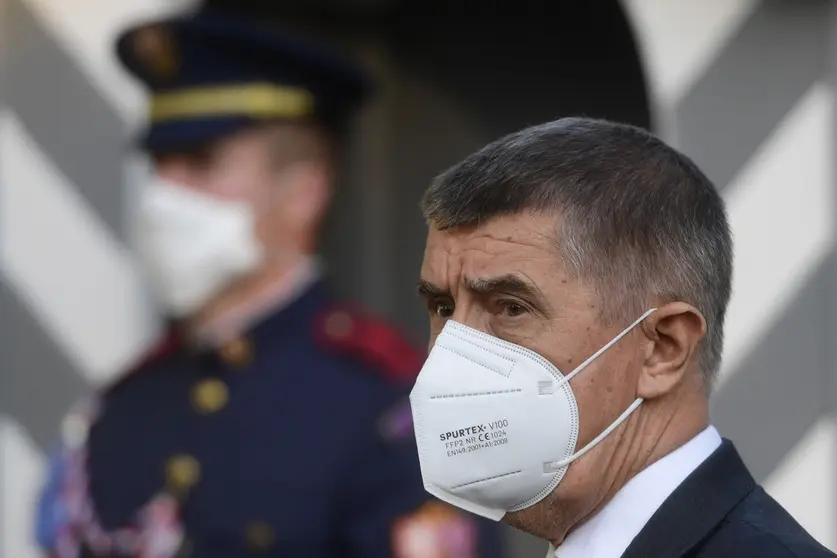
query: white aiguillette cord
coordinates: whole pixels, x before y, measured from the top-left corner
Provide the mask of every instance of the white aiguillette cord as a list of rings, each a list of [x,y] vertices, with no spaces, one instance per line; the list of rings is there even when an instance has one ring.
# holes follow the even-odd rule
[[[643,398],[637,398],[612,424],[580,450],[571,456],[560,461],[547,463],[544,464],[544,473],[556,472],[582,456],[594,447],[617,428],[629,417],[634,410],[642,404]],[[608,343],[583,362],[564,378],[564,382],[568,382],[579,373],[585,369],[589,364],[610,348],[630,332],[647,317],[657,309],[653,308],[647,311]]]

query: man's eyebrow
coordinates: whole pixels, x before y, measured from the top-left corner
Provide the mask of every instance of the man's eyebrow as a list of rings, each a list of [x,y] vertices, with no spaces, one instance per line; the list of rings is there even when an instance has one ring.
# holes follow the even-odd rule
[[[449,295],[450,293],[446,290],[423,279],[418,281],[417,286],[417,291],[420,296],[430,297],[435,296]]]
[[[466,278],[463,282],[467,289],[478,293],[485,294],[501,292],[523,296],[542,298],[540,290],[532,283],[514,274],[508,274],[500,276],[488,278]]]
[[[471,291],[482,294],[488,294],[500,292],[541,300],[543,296],[539,288],[530,282],[514,274],[508,274],[500,276],[487,278],[467,278],[463,280],[464,286]],[[449,290],[440,287],[426,280],[420,280],[417,284],[417,291],[420,296],[427,297],[450,296]]]

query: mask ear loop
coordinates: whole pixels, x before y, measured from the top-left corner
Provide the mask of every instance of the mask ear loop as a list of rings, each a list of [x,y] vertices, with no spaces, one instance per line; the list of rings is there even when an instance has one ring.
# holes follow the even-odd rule
[[[568,465],[582,456],[594,447],[617,428],[630,416],[632,412],[642,404],[643,398],[637,398],[611,425],[579,451],[567,458],[560,461],[544,464],[544,472],[547,473],[555,472]]]
[[[565,376],[565,382],[569,382],[574,377],[605,352],[619,341],[658,308],[652,308],[647,311],[615,337],[587,359],[581,363],[571,372]]]
[[[612,424],[580,450],[571,456],[560,461],[544,464],[544,472],[549,473],[554,472],[568,465],[585,454],[621,425],[643,402],[643,398],[637,398]],[[597,358],[620,340],[658,308],[652,308],[647,311],[630,325],[610,341],[591,356],[580,364],[570,373],[565,378],[565,382],[568,382]]]

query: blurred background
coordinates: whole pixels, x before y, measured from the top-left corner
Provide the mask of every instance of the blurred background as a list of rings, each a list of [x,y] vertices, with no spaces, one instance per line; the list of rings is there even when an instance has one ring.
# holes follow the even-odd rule
[[[736,443],[757,479],[822,543],[837,551],[837,258],[834,241],[837,142],[837,2],[825,0],[456,0],[205,0],[312,33],[351,52],[376,74],[382,87],[355,125],[324,251],[342,294],[360,301],[406,329],[420,346],[426,339],[425,311],[413,294],[426,231],[416,204],[431,177],[485,142],[521,127],[573,114],[603,117],[649,127],[694,158],[721,190],[727,202],[736,244],[734,292],[728,318],[725,363],[713,403],[713,422]],[[130,249],[129,211],[136,182],[147,172],[146,162],[131,152],[127,139],[144,114],[144,92],[119,69],[110,49],[115,32],[135,21],[195,6],[178,0],[0,0],[0,441],[0,558],[34,558],[32,503],[62,416],[85,391],[108,380],[145,349],[160,328]],[[509,531],[509,556],[541,556],[546,544]]]

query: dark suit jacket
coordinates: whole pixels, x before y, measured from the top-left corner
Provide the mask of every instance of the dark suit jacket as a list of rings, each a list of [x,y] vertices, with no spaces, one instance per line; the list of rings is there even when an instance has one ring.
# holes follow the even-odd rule
[[[624,553],[622,558],[822,558],[836,556],[814,540],[793,518],[754,481],[731,442],[725,439],[723,444],[679,486],[657,511]]]

